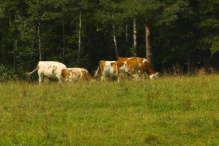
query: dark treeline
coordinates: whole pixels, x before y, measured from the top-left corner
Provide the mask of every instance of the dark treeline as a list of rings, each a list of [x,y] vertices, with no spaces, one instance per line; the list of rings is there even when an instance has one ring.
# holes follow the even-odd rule
[[[92,73],[97,67],[99,60],[115,60],[119,57],[124,57],[137,56],[146,58],[153,62],[155,70],[162,72],[163,69],[168,69],[177,64],[186,72],[192,73],[193,69],[204,67],[212,67],[218,70],[219,44],[219,0],[91,0],[2,0],[0,4],[0,72],[1,78],[11,75],[17,75],[18,77],[23,73],[34,69],[39,60],[50,60],[63,62],[66,66],[71,67],[79,66],[87,69]],[[146,22],[151,26],[146,28]],[[151,35],[147,38],[148,32]]]

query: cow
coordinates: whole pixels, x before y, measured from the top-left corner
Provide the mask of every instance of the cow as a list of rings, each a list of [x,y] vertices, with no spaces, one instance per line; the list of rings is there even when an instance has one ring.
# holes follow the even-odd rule
[[[155,72],[150,63],[147,59],[138,57],[128,57],[130,58],[124,57],[119,57],[117,62],[116,63],[117,69],[117,73],[118,81],[119,83],[120,73],[125,72],[127,72],[133,74],[139,74],[140,77],[142,77],[144,73],[146,73],[148,74],[150,79],[154,79],[160,74],[157,72]]]
[[[102,81],[106,80],[107,75],[109,77],[117,77],[117,72],[116,61],[108,61],[102,60],[100,61],[99,62],[98,67],[96,72],[95,73],[94,78],[95,76],[96,78],[99,73],[100,71],[100,80]]]
[[[86,69],[82,68],[67,68],[69,73],[70,73],[70,77],[73,79],[71,80],[75,82],[85,80],[91,82],[95,81],[95,80],[89,73]]]
[[[67,67],[62,63],[54,61],[39,61],[37,67],[31,72],[23,73],[29,76],[35,72],[37,70],[39,78],[38,81],[39,81],[39,85],[41,85],[43,78],[44,80],[45,83],[45,78],[56,78],[60,81],[58,83],[62,84],[64,81],[67,82],[71,82],[71,78],[69,73],[68,72]]]
[[[98,67],[95,73],[94,77],[97,77],[100,72],[100,80],[102,81],[106,80],[106,78],[107,76],[113,78],[117,78],[118,71],[117,70],[117,61],[108,61],[103,60],[99,61]],[[133,73],[126,72],[128,76],[129,77],[134,80],[139,80],[139,75],[137,74],[131,74]]]

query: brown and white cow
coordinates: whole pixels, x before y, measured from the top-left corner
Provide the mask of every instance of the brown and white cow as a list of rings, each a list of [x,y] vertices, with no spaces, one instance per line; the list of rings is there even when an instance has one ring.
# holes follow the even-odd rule
[[[70,76],[72,80],[73,81],[75,82],[85,80],[91,82],[95,81],[95,80],[89,73],[86,69],[82,68],[68,68],[68,72],[70,73]]]
[[[106,77],[110,77],[114,78],[117,77],[118,73],[117,68],[117,61],[108,61],[103,60],[99,61],[99,64],[96,72],[95,73],[94,77],[98,77],[97,76],[100,72],[100,80],[102,81],[106,80]],[[127,72],[126,72],[129,78],[133,79],[134,80],[139,80],[139,76],[138,74],[134,74]],[[125,76],[125,74],[122,75]]]
[[[130,58],[124,57],[119,57],[117,62],[116,63],[118,72],[117,73],[118,80],[119,82],[120,74],[120,73],[125,72],[127,72],[133,74],[139,74],[141,78],[145,72],[146,73],[148,74],[150,79],[152,79],[156,78],[159,74],[158,72],[155,72],[150,63],[147,59],[138,57],[128,57]]]
[[[39,61],[37,67],[31,72],[23,73],[30,76],[33,73],[37,70],[39,78],[39,84],[41,85],[43,78],[45,83],[45,81],[44,76],[48,78],[56,78],[58,79],[60,84],[61,84],[65,81],[66,82],[71,82],[70,74],[69,74],[66,66],[62,63],[54,61]]]
[[[117,72],[116,61],[108,61],[102,60],[100,61],[99,62],[98,67],[96,72],[95,73],[94,77],[98,77],[97,76],[100,72],[100,80],[102,81],[106,80],[107,75],[109,77],[117,77]]]

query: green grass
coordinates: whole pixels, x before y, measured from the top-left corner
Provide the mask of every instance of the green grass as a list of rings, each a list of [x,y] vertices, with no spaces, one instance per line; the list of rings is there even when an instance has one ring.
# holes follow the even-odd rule
[[[86,146],[123,146],[164,145],[168,146],[171,145],[219,145],[219,139],[219,75],[214,74],[210,75],[205,75],[194,77],[163,77],[153,81],[149,79],[142,81],[104,82],[85,83],[85,82],[67,85],[65,84],[61,86],[55,83],[40,86],[36,83],[16,82],[0,83],[0,144],[5,146],[9,145],[36,146],[40,145],[45,146],[49,145],[54,146],[65,145]]]

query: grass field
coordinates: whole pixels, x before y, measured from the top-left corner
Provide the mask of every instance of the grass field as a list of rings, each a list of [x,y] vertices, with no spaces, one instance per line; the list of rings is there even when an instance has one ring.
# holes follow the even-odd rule
[[[104,82],[85,83],[85,82],[68,85],[65,84],[61,86],[55,83],[39,86],[37,82],[32,83],[22,82],[16,82],[0,83],[0,144],[6,146],[16,145],[25,146],[57,146],[61,145],[66,146],[127,146],[162,145],[166,146],[175,145],[202,146],[211,145],[219,145],[219,75],[213,74],[211,75],[202,75],[194,77],[179,76],[177,77],[163,77],[152,81],[148,79],[143,81]]]

